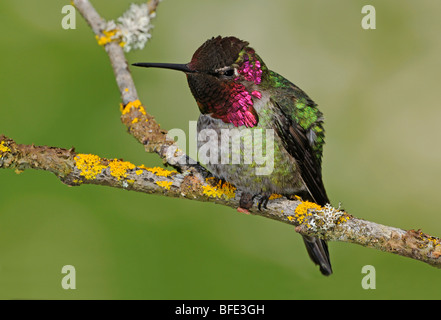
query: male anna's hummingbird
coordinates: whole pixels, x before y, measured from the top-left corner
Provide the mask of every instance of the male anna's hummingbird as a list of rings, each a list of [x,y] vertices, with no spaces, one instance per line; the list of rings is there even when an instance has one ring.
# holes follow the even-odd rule
[[[233,184],[243,192],[240,202],[242,208],[247,209],[252,206],[254,197],[258,195],[262,197],[259,208],[263,202],[265,208],[270,194],[299,195],[320,205],[326,205],[329,201],[322,181],[321,162],[324,140],[323,117],[316,104],[299,88],[280,75],[268,69],[265,64],[248,42],[232,37],[222,37],[218,36],[207,41],[194,52],[191,62],[187,64],[135,63],[134,66],[166,68],[183,71],[187,75],[188,84],[201,112],[198,122],[197,130],[212,129],[221,137],[223,129],[253,130],[258,129],[272,129],[274,133],[274,169],[268,175],[256,175],[253,170],[257,164],[208,163],[207,168],[216,176]],[[321,273],[328,276],[332,273],[327,244],[324,240],[307,236],[303,236],[308,253],[314,263],[319,265]],[[232,145],[216,144],[218,148],[228,148],[228,150],[219,150],[219,154],[229,150]],[[198,148],[202,145],[198,141]]]

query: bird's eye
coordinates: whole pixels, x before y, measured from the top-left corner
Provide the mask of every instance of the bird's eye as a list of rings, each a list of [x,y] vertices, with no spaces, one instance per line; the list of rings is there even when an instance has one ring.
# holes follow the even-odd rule
[[[219,69],[218,69],[214,71],[213,75],[218,76],[216,77],[226,78],[230,78],[234,76],[235,76],[236,72],[234,68],[232,67],[224,67]]]

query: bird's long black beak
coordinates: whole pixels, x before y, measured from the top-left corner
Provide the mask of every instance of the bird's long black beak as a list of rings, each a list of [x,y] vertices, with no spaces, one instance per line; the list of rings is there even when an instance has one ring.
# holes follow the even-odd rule
[[[188,73],[193,73],[196,71],[191,69],[190,69],[187,64],[182,64],[162,63],[133,63],[132,66],[151,68],[162,68],[175,70],[182,71]]]

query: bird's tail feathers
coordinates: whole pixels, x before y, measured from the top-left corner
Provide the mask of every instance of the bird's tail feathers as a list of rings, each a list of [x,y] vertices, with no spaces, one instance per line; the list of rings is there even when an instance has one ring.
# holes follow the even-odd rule
[[[315,237],[303,236],[303,239],[307,250],[310,257],[315,264],[319,265],[322,274],[328,276],[332,274],[332,269],[329,256],[328,247],[326,241]]]

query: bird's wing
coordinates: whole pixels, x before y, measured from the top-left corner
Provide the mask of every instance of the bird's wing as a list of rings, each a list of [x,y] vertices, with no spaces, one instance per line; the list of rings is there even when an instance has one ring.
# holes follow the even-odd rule
[[[276,96],[271,96],[270,101],[274,109],[274,127],[277,134],[281,139],[284,147],[289,154],[295,159],[302,178],[306,186],[313,201],[320,205],[324,205],[329,202],[322,180],[321,164],[322,150],[324,139],[324,131],[322,125],[323,118],[315,103],[301,90],[291,83],[291,87]]]
[[[321,165],[322,149],[324,141],[324,131],[322,125],[323,118],[315,103],[300,89],[289,82],[287,89],[270,98],[270,102],[274,108],[273,112],[274,116],[274,127],[286,150],[295,160],[301,176],[311,198],[311,200],[320,205],[324,205],[329,202],[322,180]],[[332,274],[332,269],[329,256],[328,247],[326,241],[315,237],[302,236],[309,255],[313,262],[320,266],[320,270],[323,275],[328,275]]]

